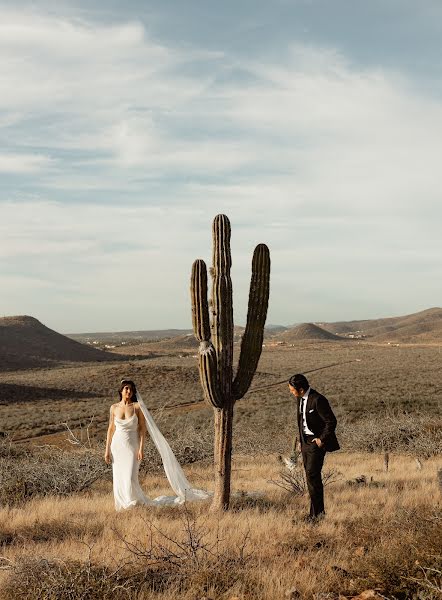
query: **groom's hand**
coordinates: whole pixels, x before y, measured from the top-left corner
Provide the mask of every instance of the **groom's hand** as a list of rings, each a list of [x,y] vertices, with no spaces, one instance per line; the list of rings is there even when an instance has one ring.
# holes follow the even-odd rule
[[[323,442],[319,439],[321,438],[315,438],[311,441],[314,443],[316,443],[316,444],[320,449],[323,445]]]

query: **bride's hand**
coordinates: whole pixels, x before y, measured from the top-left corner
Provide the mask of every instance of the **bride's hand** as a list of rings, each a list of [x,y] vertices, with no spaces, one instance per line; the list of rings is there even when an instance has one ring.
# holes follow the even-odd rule
[[[142,450],[138,450],[137,455],[137,460],[140,461],[143,459],[143,452]]]
[[[107,464],[110,464],[111,462],[111,456],[109,451],[107,450],[106,450],[104,455],[104,459]]]

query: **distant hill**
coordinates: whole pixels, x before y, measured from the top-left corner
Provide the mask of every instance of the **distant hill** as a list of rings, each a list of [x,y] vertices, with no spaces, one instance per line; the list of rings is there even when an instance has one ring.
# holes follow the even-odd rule
[[[169,339],[149,344],[150,347],[156,350],[197,350],[199,346],[199,343],[196,339],[193,333],[177,336]]]
[[[321,341],[325,340],[336,341],[341,341],[344,339],[312,323],[303,323],[287,330],[282,333],[277,335],[272,338],[276,341],[281,341],[287,343],[292,343],[304,340],[314,340]]]
[[[199,343],[192,332],[186,334],[173,337],[157,342],[152,342],[144,347],[150,349],[157,351],[175,351],[184,350],[195,351],[199,348]],[[239,342],[244,332],[245,328],[240,326],[234,326],[234,342]],[[136,346],[130,349],[132,350],[136,350]]]
[[[185,335],[193,331],[189,329],[165,329],[161,330],[143,330],[131,331],[109,332],[98,332],[65,334],[70,338],[82,343],[90,343],[94,341],[99,341],[100,343],[117,344],[124,342],[128,344],[136,344],[162,340]]]
[[[13,316],[0,318],[0,370],[8,370],[47,366],[51,364],[63,362],[84,362],[117,360],[122,358],[79,343],[50,329],[31,316]]]
[[[103,345],[105,344],[117,346],[123,344],[131,347],[140,344],[144,344],[152,342],[159,342],[181,338],[183,341],[186,335],[193,334],[193,330],[189,329],[165,329],[161,330],[142,330],[134,331],[75,333],[65,334],[70,338],[83,343],[89,343],[98,342]],[[279,325],[269,325],[265,330],[265,336],[269,337],[287,330],[287,327]],[[244,333],[245,327],[241,326],[234,326],[234,338],[237,342]]]
[[[270,324],[265,330],[265,338],[269,341],[282,341],[290,343],[302,340],[335,341],[351,338],[382,342],[423,343],[442,343],[442,308],[432,308],[410,315],[368,320],[358,320],[329,323],[308,323],[298,324],[288,327]],[[162,330],[140,330],[136,331],[69,334],[69,338],[86,343],[100,342],[101,347],[105,345],[115,353],[126,353],[148,355],[155,351],[172,352],[182,350],[196,351],[198,345],[190,329],[166,329]],[[234,340],[239,343],[244,332],[244,326],[235,326]]]
[[[368,320],[328,323],[321,323],[322,327],[332,333],[338,334],[348,337],[360,337],[368,339],[371,341],[388,342],[389,341],[401,343],[433,343],[442,342],[442,308],[435,307],[409,315]]]
[[[119,332],[104,332],[73,334],[69,334],[69,338],[79,341],[85,344],[94,344],[108,349],[113,353],[120,354],[122,353],[134,355],[150,355],[154,352],[158,351],[162,352],[185,350],[193,351],[197,349],[199,345],[195,338],[192,330],[167,329],[165,330],[147,330]],[[234,341],[239,342],[244,332],[245,328],[241,326],[234,326]]]
[[[265,327],[264,334],[264,338],[268,339],[281,334],[289,329],[288,327],[280,325],[274,325],[270,324]]]

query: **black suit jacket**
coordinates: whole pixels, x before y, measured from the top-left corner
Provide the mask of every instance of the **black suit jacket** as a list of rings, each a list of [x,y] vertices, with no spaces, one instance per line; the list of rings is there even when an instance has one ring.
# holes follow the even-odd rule
[[[326,397],[311,388],[309,394],[306,407],[306,420],[308,428],[322,441],[325,450],[331,452],[340,448],[335,432],[337,421],[335,416]],[[302,427],[302,416],[301,412],[302,402],[302,397],[298,401],[297,414],[300,439],[303,440],[304,434]]]

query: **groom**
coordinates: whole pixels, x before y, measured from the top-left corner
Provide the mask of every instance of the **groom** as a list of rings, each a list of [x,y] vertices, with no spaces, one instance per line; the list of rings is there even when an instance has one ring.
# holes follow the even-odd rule
[[[289,390],[297,398],[297,416],[300,440],[300,449],[302,454],[308,489],[311,501],[310,510],[307,520],[314,521],[324,516],[324,496],[321,472],[324,461],[325,453],[334,451],[340,448],[335,432],[337,421],[327,399],[309,386],[309,382],[303,374],[296,374],[289,379]]]

